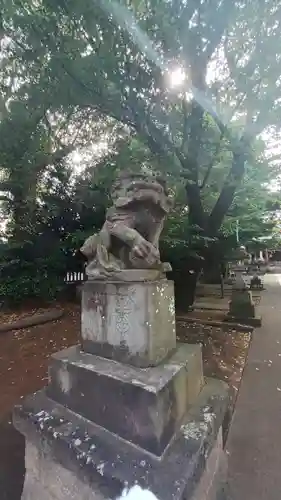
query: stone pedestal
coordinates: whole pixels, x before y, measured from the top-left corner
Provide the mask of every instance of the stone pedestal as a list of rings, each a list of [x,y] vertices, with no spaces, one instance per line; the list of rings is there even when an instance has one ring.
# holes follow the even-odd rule
[[[229,310],[227,318],[227,321],[232,321],[257,326],[261,326],[261,318],[256,316],[255,307],[252,297],[251,291],[244,289],[245,290],[234,289],[232,293],[231,300],[229,306]]]
[[[252,278],[250,282],[250,289],[253,290],[264,290],[264,287],[261,279],[256,273]]]
[[[48,387],[29,397],[14,412],[14,424],[26,437],[26,477],[22,500],[99,500],[123,498],[137,487],[140,493],[148,492],[158,500],[215,500],[218,490],[223,483],[226,462],[222,442],[222,426],[228,403],[228,389],[225,383],[203,378],[201,345],[175,345],[175,325],[172,284],[163,279],[157,282],[114,283],[110,282],[89,282],[83,286],[82,315],[82,347],[76,346],[53,355],[50,363]]]
[[[148,282],[134,281],[129,282],[95,281],[89,281],[85,283],[82,293],[82,311],[81,322],[82,346],[85,351],[102,356],[141,367],[153,366],[159,363],[176,348],[174,289],[173,282],[164,280]]]

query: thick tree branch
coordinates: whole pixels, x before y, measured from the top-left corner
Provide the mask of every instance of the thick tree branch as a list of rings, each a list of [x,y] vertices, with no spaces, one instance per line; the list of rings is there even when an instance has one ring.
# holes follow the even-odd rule
[[[224,136],[223,132],[221,132],[219,139],[217,142],[215,149],[215,150],[207,168],[206,172],[201,185],[200,188],[201,190],[204,189],[207,183],[209,178],[217,156],[219,152],[221,145],[222,140]]]
[[[247,156],[248,145],[244,136],[240,141],[239,147],[233,152],[233,156],[232,165],[217,201],[209,217],[208,230],[211,234],[216,234],[222,223],[225,215],[229,209],[233,201],[236,190],[242,179],[245,171],[245,164]]]
[[[198,225],[203,231],[206,226],[206,217],[204,211],[200,194],[200,187],[196,184],[191,183],[187,181],[185,188],[187,199],[189,211],[189,220],[192,225]]]
[[[198,185],[199,176],[199,172],[198,157],[201,145],[203,126],[204,109],[193,99],[189,121],[190,125],[190,130],[188,139],[187,144],[187,158],[184,165],[186,169],[190,171],[191,175],[191,180]]]

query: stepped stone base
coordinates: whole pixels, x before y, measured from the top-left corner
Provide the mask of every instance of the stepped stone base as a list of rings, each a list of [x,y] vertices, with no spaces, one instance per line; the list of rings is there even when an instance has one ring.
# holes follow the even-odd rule
[[[137,281],[134,273],[134,281],[118,282],[109,281],[84,283],[82,291],[82,348],[75,346],[53,355],[50,361],[48,388],[29,397],[14,412],[15,427],[26,436],[26,478],[22,500],[116,500],[127,496],[138,488],[150,493],[150,500],[215,500],[225,465],[225,457],[222,444],[222,426],[228,403],[228,387],[223,382],[203,379],[201,345],[176,345],[173,284],[164,279],[149,282]]]
[[[26,438],[26,476],[22,500],[95,500],[116,499],[136,488],[150,492],[152,499],[163,500],[215,500],[224,483],[226,468],[226,459],[222,445],[222,425],[228,402],[228,390],[225,383],[209,379],[205,385],[196,401],[184,418],[176,435],[160,459],[71,411],[47,397],[44,390],[28,397],[22,406],[16,407],[14,414],[14,425]]]
[[[121,437],[130,441],[159,456],[163,453],[172,438],[187,410],[195,401],[203,385],[201,346],[184,344],[162,365],[145,369],[141,369],[79,351],[79,347],[72,347],[52,356],[49,372],[50,381],[47,391],[49,397],[73,411],[103,427]]]

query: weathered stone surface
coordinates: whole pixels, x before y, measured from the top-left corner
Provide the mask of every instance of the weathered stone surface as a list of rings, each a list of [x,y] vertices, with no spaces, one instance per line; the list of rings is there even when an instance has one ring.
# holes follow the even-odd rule
[[[82,298],[82,311],[81,322],[82,346],[85,351],[142,367],[159,364],[170,353],[176,348],[174,297],[174,291],[173,282],[165,280],[153,282],[112,282],[88,281],[83,285]]]
[[[101,492],[93,482],[89,485],[85,479],[83,481],[45,453],[40,453],[37,460],[31,461],[26,459],[26,468],[27,472],[22,496],[22,500],[108,500],[109,496],[105,496],[105,491]],[[221,491],[226,479],[226,457],[223,450],[222,443],[222,429],[220,428],[218,435],[211,452],[205,463],[205,469],[192,497],[190,500],[218,500],[218,493]],[[28,456],[30,448],[35,448],[34,444],[27,440],[26,447],[26,453]],[[145,491],[139,486],[132,486],[140,492]],[[38,447],[42,443],[38,439]],[[219,497],[222,500],[226,500],[226,498]],[[117,497],[122,497],[118,493]],[[122,493],[124,495],[124,489]]]
[[[255,318],[255,306],[253,301],[251,292],[248,290],[233,290],[232,296],[231,298],[229,310],[229,314],[234,317],[245,318]]]
[[[191,500],[218,500],[218,493],[226,480],[227,464],[226,457],[223,450],[222,428],[220,428],[217,438],[215,442],[212,450],[205,464],[204,471],[197,486],[193,496]]]
[[[229,304],[229,311],[224,321],[231,322],[235,322],[247,324],[254,326],[261,326],[261,318],[256,316],[255,310],[255,306],[252,298],[252,294],[250,290],[233,289],[231,300]]]
[[[162,365],[141,370],[132,366],[127,366],[120,363],[86,353],[81,352],[78,347],[69,348],[52,356],[49,372],[50,382],[46,393],[53,399],[93,422],[159,456],[162,454],[178,429],[186,411],[195,401],[203,385],[203,378],[201,346],[184,344]]]
[[[208,379],[196,402],[189,411],[182,423],[179,432],[166,451],[162,458],[158,459],[84,419],[46,397],[43,390],[27,399],[22,406],[16,408],[14,414],[14,424],[26,437],[28,445],[26,461],[27,471],[24,500],[69,500],[112,499],[120,497],[122,492],[128,492],[137,485],[142,489],[153,493],[158,500],[214,500],[222,480],[221,470],[225,464],[225,456],[222,448],[221,429],[228,402],[228,387],[222,382]],[[72,491],[72,496],[66,496]]]
[[[236,291],[245,291],[247,288],[245,281],[241,272],[239,273],[237,273],[233,284],[233,290]]]
[[[25,460],[26,472],[26,477],[22,496],[22,500],[74,500],[79,498],[79,500],[88,500],[92,499],[99,500],[106,500],[107,496],[103,495],[101,490],[94,489],[92,484],[90,484],[84,479],[82,473],[79,478],[71,471],[64,467],[52,458],[52,452],[46,440],[39,438],[32,442],[28,440],[26,442]]]
[[[119,279],[124,281],[127,275],[126,270],[131,269],[157,269],[160,273],[166,271],[166,266],[161,263],[159,251],[159,239],[163,226],[164,220],[171,206],[171,200],[164,180],[152,175],[140,173],[131,173],[127,172],[120,175],[113,187],[112,197],[113,206],[108,209],[105,222],[100,232],[88,238],[80,250],[88,260],[86,271],[89,277],[93,279]]]

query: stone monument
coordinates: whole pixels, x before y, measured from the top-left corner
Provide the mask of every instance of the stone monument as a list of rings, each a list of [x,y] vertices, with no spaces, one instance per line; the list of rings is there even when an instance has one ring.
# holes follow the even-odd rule
[[[88,278],[82,289],[81,344],[67,349],[52,356],[49,371],[49,383],[46,388],[28,397],[14,412],[14,424],[26,437],[26,475],[22,500],[99,500],[123,498],[136,491],[157,500],[213,500],[221,484],[226,465],[222,442],[222,426],[228,403],[228,388],[223,382],[203,378],[201,345],[176,345],[174,298],[173,283],[167,280],[164,272],[170,267],[160,261],[158,244],[165,217],[171,204],[164,181],[153,176],[126,174],[120,177],[113,190],[113,206],[108,210],[105,223],[99,234],[89,237],[81,249],[88,259],[87,271]]]
[[[257,289],[258,290],[264,290],[264,287],[261,278],[257,275],[259,274],[255,273],[252,278],[250,282],[250,289],[253,290]]]
[[[251,291],[247,287],[243,278],[242,274],[238,274],[232,288],[231,300],[229,304],[229,311],[226,320],[229,321],[233,321],[254,326],[261,326],[261,318],[256,316],[255,307],[253,300]]]

